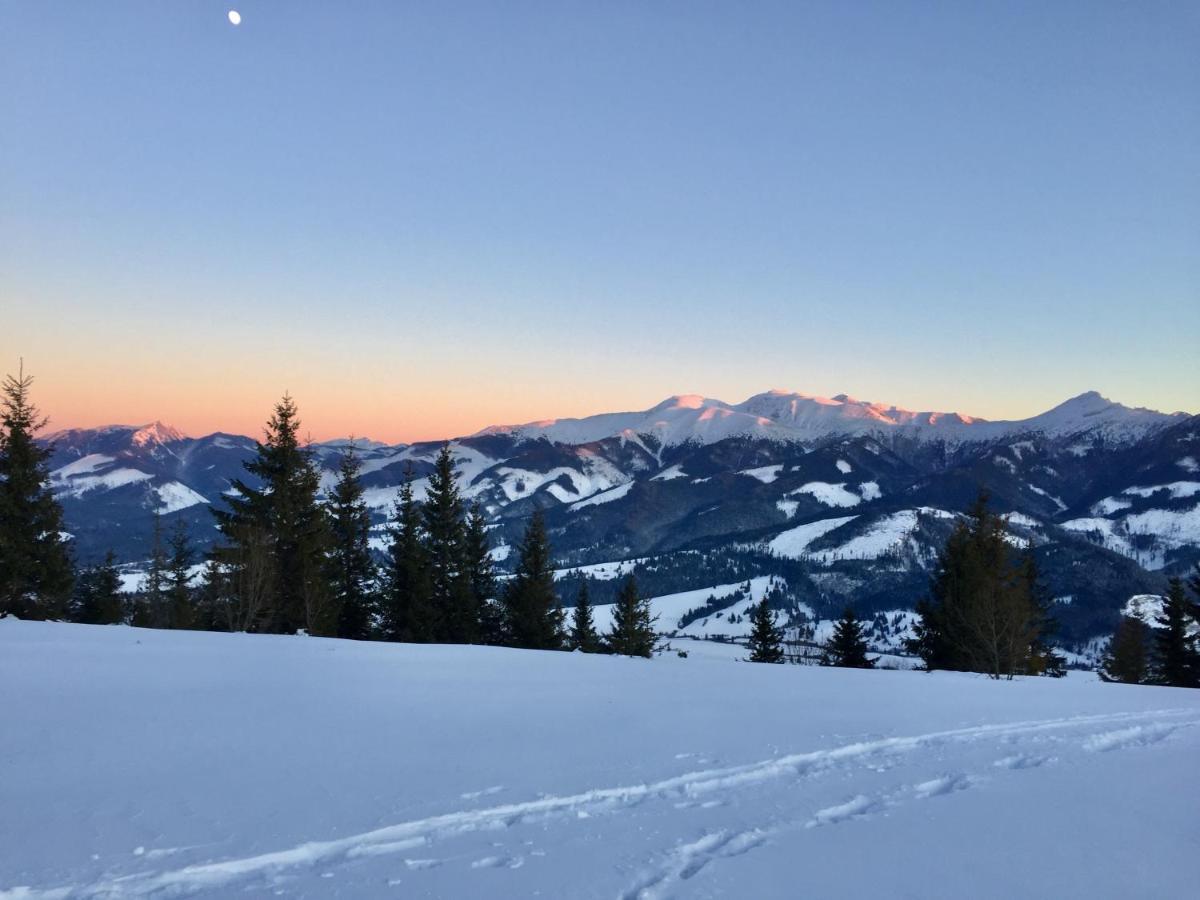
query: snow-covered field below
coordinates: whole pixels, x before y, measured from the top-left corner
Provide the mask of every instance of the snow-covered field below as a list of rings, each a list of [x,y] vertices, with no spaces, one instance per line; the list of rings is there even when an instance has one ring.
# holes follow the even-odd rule
[[[1200,826],[1195,763],[1200,757],[1200,691],[1102,684],[1092,675],[996,682],[971,675],[756,665],[699,654],[645,660],[486,648],[438,647],[22,622],[0,619],[0,897],[280,896],[301,897],[973,897],[1195,897]]]

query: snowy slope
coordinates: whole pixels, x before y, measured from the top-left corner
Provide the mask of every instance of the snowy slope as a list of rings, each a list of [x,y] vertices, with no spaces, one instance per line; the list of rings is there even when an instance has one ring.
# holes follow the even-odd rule
[[[696,657],[641,660],[494,649],[368,644],[301,638],[147,631],[0,620],[0,762],[0,898],[284,895],[292,897],[754,897],[1190,897],[1200,828],[1191,785],[1200,744],[1200,692],[1103,684],[1089,676],[996,682],[965,675],[762,666]]]

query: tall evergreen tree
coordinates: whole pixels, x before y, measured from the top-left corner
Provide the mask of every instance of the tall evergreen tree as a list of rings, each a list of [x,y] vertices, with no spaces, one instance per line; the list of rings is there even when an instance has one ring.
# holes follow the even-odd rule
[[[180,518],[176,523],[168,544],[170,553],[166,577],[166,602],[168,614],[167,628],[183,630],[195,628],[197,624],[191,584],[191,552],[186,522]]]
[[[657,637],[654,627],[655,619],[652,615],[649,599],[640,596],[634,576],[630,574],[623,584],[613,609],[613,624],[606,641],[612,652],[621,655],[651,657],[657,645]]]
[[[923,658],[927,668],[982,672],[996,678],[1038,673],[1058,668],[1059,662],[1047,649],[1048,614],[1036,587],[1036,570],[1030,561],[1014,560],[1003,517],[988,511],[986,494],[981,494],[965,522],[959,522],[940,554],[928,597],[916,603],[920,619],[908,647]]]
[[[102,563],[86,568],[76,580],[76,596],[73,620],[85,624],[118,624],[125,620],[124,605],[120,589],[120,581],[113,552],[109,549]]]
[[[572,616],[569,644],[571,649],[589,653],[601,652],[603,644],[595,628],[592,608],[589,595],[587,579],[581,581]]]
[[[480,614],[465,565],[465,529],[463,504],[457,487],[453,457],[448,443],[442,446],[429,479],[425,503],[422,508],[425,533],[430,596],[438,617],[438,640],[449,643],[478,643]]]
[[[258,443],[255,458],[245,464],[246,471],[260,483],[256,488],[243,480],[234,480],[228,510],[214,510],[225,542],[215,553],[225,568],[230,603],[248,629],[287,634],[303,629],[313,634],[329,635],[336,632],[337,618],[326,580],[329,533],[326,513],[317,500],[320,478],[309,449],[300,443],[296,403],[286,394],[275,408],[265,430],[265,439]]]
[[[37,445],[35,435],[47,422],[30,400],[33,377],[24,375],[22,366],[17,377],[7,375],[0,387],[3,397],[0,403],[0,617],[11,615],[29,619],[55,619],[65,616],[71,600],[74,574],[64,535],[62,510],[48,486],[49,474],[47,463],[53,448]]]
[[[511,645],[531,649],[563,649],[563,616],[555,590],[550,546],[542,513],[538,509],[531,518],[519,550],[519,562],[513,578],[509,580],[503,598],[506,616],[506,627]]]
[[[422,643],[433,642],[437,637],[437,624],[430,598],[425,546],[422,537],[421,512],[414,498],[413,489],[414,475],[410,464],[406,470],[395,510],[384,580],[384,593],[381,606],[382,632],[386,640]]]
[[[500,645],[506,642],[504,613],[497,592],[497,585],[487,531],[487,521],[479,506],[475,505],[471,510],[466,523],[464,546],[464,564],[475,607],[478,611],[480,640],[485,644]]]
[[[751,632],[748,645],[751,653],[748,661],[763,663],[784,663],[783,628],[778,626],[775,615],[765,597],[753,607],[751,614]]]
[[[1170,686],[1195,688],[1200,687],[1200,652],[1196,647],[1197,635],[1192,633],[1191,606],[1186,597],[1182,580],[1176,576],[1170,580],[1161,615],[1156,619],[1158,627],[1155,636],[1155,652],[1154,675],[1157,683]]]
[[[874,668],[877,660],[869,658],[864,626],[851,607],[847,607],[835,627],[830,639],[825,645],[821,659],[821,665],[852,668]]]
[[[162,537],[161,517],[157,507],[153,514],[153,520],[151,554],[148,571],[141,588],[132,600],[130,620],[135,627],[160,628],[167,627],[169,614],[166,598],[167,572],[167,559]]]
[[[359,474],[362,465],[352,444],[342,455],[339,467],[339,477],[329,502],[332,549],[330,560],[330,579],[333,605],[338,611],[337,636],[361,641],[371,635],[375,610],[375,568],[369,547],[370,515],[363,497],[363,490]]]
[[[1133,617],[1122,617],[1111,640],[1100,670],[1101,677],[1107,681],[1135,684],[1145,683],[1148,675],[1148,661],[1146,628],[1142,621]]]

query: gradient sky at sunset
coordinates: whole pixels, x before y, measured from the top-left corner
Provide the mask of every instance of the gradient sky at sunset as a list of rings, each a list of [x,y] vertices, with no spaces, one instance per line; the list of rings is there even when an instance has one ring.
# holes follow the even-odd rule
[[[255,434],[277,395],[290,390],[315,438],[352,433],[390,440],[443,437],[498,423],[650,406],[671,393],[697,392],[735,402],[772,386],[1000,418],[1028,416],[1089,388],[1129,404],[1200,412],[1200,6],[1194,3],[595,3],[207,2],[0,2],[0,370],[15,370],[20,355],[38,379],[36,397],[57,428],[162,419],[196,435],[217,429]]]

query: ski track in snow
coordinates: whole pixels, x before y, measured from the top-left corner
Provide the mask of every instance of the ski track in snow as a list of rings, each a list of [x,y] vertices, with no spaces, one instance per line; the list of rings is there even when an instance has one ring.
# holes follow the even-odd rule
[[[650,783],[595,789],[576,794],[462,810],[396,824],[333,840],[315,841],[260,855],[195,864],[175,869],[135,872],[92,883],[45,888],[16,887],[0,890],[0,900],[54,900],[182,895],[263,883],[291,871],[422,850],[465,833],[497,831],[556,818],[569,821],[616,813],[649,801],[668,801],[678,808],[710,809],[724,805],[744,788],[773,781],[809,777],[860,767],[876,772],[889,771],[907,755],[956,744],[995,740],[1006,746],[1039,734],[1070,742],[1073,729],[1086,732],[1073,738],[1073,745],[1087,754],[1150,746],[1200,722],[1186,717],[1190,710],[1170,709],[1156,711],[1104,714],[976,726],[917,735],[866,740],[820,750],[780,756],[748,764],[691,771]],[[827,827],[862,819],[907,802],[932,800],[967,789],[986,780],[982,773],[955,772],[913,784],[902,783],[877,794],[855,794],[842,803],[739,831],[715,830],[679,843],[641,868],[631,887],[619,895],[622,900],[653,900],[667,895],[714,861],[745,854],[787,829]],[[1050,757],[1018,752],[995,760],[990,774],[1036,768],[1057,761]],[[465,862],[474,869],[518,868],[526,862],[524,854],[499,852]],[[409,871],[435,868],[451,860],[426,857],[402,859]],[[503,789],[498,786],[462,795],[463,800],[486,796]],[[138,860],[154,858],[149,852]]]

